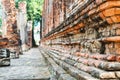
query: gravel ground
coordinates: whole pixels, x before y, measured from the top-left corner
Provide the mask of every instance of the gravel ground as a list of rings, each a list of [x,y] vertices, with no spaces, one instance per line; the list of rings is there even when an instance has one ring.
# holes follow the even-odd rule
[[[47,64],[46,64],[44,59],[40,52],[39,53],[39,49],[37,48],[32,48],[32,49],[26,52],[25,51],[23,55],[22,56],[21,54],[19,59],[12,59],[11,62],[11,66],[4,67],[0,67],[0,80],[8,80],[8,79],[12,80],[17,79],[22,80],[27,79],[25,80],[33,79],[42,80],[47,79],[51,76],[50,75]]]

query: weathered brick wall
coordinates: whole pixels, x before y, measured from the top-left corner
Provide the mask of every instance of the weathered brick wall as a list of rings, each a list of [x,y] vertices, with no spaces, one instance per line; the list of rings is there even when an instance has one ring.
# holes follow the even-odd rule
[[[32,21],[28,21],[27,23],[27,27],[28,39],[28,43],[27,41],[29,48],[32,48],[32,24],[33,22]]]
[[[19,51],[18,45],[19,45],[18,41],[19,37],[17,30],[17,22],[16,17],[17,9],[16,11],[14,0],[1,0],[3,11],[4,16],[3,21],[3,27],[2,25],[3,29],[4,30],[5,30],[3,34],[3,38],[8,38],[9,41],[8,48],[13,49],[15,49],[15,51]]]
[[[48,3],[43,6],[45,7],[45,8],[43,12],[44,14],[43,16],[45,20],[44,21],[44,27],[43,34],[44,36],[42,40],[41,39],[41,43],[43,46],[53,50],[56,50],[62,53],[71,55],[79,57],[78,63],[79,62],[85,65],[86,66],[81,66],[81,70],[92,74],[89,70],[89,68],[87,67],[91,66],[96,68],[102,71],[110,72],[117,75],[118,76],[112,75],[111,74],[112,77],[107,76],[107,78],[119,78],[119,74],[115,72],[119,71],[119,66],[116,64],[119,64],[120,60],[120,12],[120,1],[118,0],[74,0],[76,1],[70,0],[63,0],[57,1],[59,0],[53,0],[53,1],[52,5],[57,7],[53,7],[53,10],[52,9],[49,11],[53,11],[53,13],[54,14],[52,18],[45,17],[51,14],[46,12],[48,9],[48,12],[50,8],[48,8],[49,0],[48,1],[48,2],[46,0],[45,3]],[[49,23],[52,19],[53,23],[53,25],[49,25]],[[51,29],[53,30],[47,30],[52,27],[55,27]],[[113,64],[114,68],[113,68],[111,67],[113,66],[109,64]],[[115,68],[116,65],[117,71]],[[111,72],[111,68],[112,68],[112,71]],[[114,60],[114,64],[113,62]]]
[[[21,1],[23,2],[19,2],[18,7],[17,20],[17,24],[20,36],[21,42],[21,46],[23,51],[28,50],[29,46],[30,48],[29,44],[31,44],[29,41],[29,39],[28,39],[31,35],[30,36],[31,32],[30,34],[31,30],[28,34],[27,28],[31,26],[27,26],[27,12],[26,7],[27,9],[27,5],[26,1]],[[30,40],[30,41],[31,41],[32,40]]]

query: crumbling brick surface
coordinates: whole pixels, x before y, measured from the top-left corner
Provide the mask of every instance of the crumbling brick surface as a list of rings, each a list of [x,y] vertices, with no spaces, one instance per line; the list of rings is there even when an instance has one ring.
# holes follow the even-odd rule
[[[120,12],[120,1],[118,0],[74,0],[76,1],[70,0],[61,0],[63,1],[54,0],[51,2],[47,1],[46,0],[44,4],[43,17],[43,22],[44,26],[43,31],[43,37],[41,41],[41,45],[46,48],[48,48],[51,50],[59,51],[59,52],[64,54],[61,56],[68,54],[72,56],[70,58],[74,56],[78,57],[76,61],[80,63],[81,64],[80,69],[84,71],[84,72],[91,73],[92,76],[99,78],[103,78],[112,79],[110,78],[116,79],[120,77],[116,76],[116,75],[120,74],[115,71],[119,70],[120,54],[120,27],[119,29],[120,24],[120,20],[119,16]],[[66,59],[65,62],[69,62],[67,63],[69,64],[71,60]],[[95,76],[92,74],[97,73]],[[64,58],[60,59],[64,60]],[[52,13],[53,15],[50,14]],[[95,70],[96,72],[93,71]]]
[[[9,42],[7,46],[8,48],[13,49],[17,49],[18,51],[18,45],[19,43],[18,42],[19,36],[17,32],[17,26],[16,15],[17,11],[15,7],[15,3],[14,0],[1,0],[2,4],[2,7],[4,12],[3,12],[5,15],[5,17],[3,21],[5,21],[2,23],[5,23],[3,27],[6,33],[3,34],[5,38],[8,38]]]

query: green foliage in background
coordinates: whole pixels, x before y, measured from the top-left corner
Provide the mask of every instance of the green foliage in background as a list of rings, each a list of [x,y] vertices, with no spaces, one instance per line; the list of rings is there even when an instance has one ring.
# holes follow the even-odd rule
[[[0,18],[0,36],[2,33],[2,18]]]
[[[0,4],[0,28],[2,25],[2,20],[1,15],[2,17],[1,6],[1,2]]]
[[[42,13],[43,4],[44,0],[15,0],[17,9],[18,7],[18,3],[22,1],[26,1],[27,3],[27,19],[30,20],[39,22],[41,17]]]
[[[0,17],[0,28],[2,25],[2,19]]]
[[[36,46],[36,45],[34,37],[34,25],[39,22],[43,22],[41,20],[42,16],[42,12],[43,4],[44,0],[15,0],[16,4],[16,8],[18,8],[18,3],[22,1],[26,1],[27,5],[27,19],[28,21],[31,20],[33,21],[32,34],[32,46]]]

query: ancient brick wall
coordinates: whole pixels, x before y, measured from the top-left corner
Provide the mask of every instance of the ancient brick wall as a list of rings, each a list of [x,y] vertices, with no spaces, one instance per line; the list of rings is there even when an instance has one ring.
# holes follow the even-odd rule
[[[17,19],[17,23],[20,36],[21,41],[22,45],[21,43],[22,49],[23,51],[28,50],[29,47],[31,46],[27,46],[32,43],[28,41],[32,41],[28,39],[31,35],[31,31],[29,32],[27,31],[28,27],[29,27],[31,26],[27,26],[27,12],[26,7],[27,9],[27,5],[26,1],[21,1],[23,2],[19,2],[18,7]]]
[[[3,11],[4,16],[3,21],[3,26],[2,26],[4,31],[3,36],[3,37],[8,38],[9,41],[8,48],[12,49],[16,49],[14,50],[19,51],[18,47],[19,43],[18,42],[19,36],[17,30],[17,22],[16,18],[17,10],[16,11],[14,0],[1,0]]]
[[[43,15],[44,21],[43,38],[41,41],[41,45],[51,50],[55,50],[61,52],[61,54],[65,55],[67,54],[71,56],[76,56],[79,58],[78,59],[74,61],[82,63],[81,64],[81,66],[76,64],[75,66],[79,67],[82,71],[86,72],[97,78],[117,79],[120,75],[119,74],[120,66],[119,68],[120,62],[120,27],[120,1],[118,0],[69,0],[54,0],[51,4],[49,1],[51,0],[47,0],[46,2],[45,0]],[[111,73],[110,77],[109,75],[104,76],[99,74],[95,76],[91,74],[94,74],[88,69],[93,69],[93,67],[96,71],[96,73],[98,72],[102,73],[102,71],[107,73]],[[53,11],[51,12],[46,12],[48,11]],[[48,6],[51,5],[53,6]]]
[[[33,22],[32,21],[28,21],[27,24],[27,30],[28,36],[28,40],[27,45],[28,43],[29,48],[32,48],[32,24]]]

